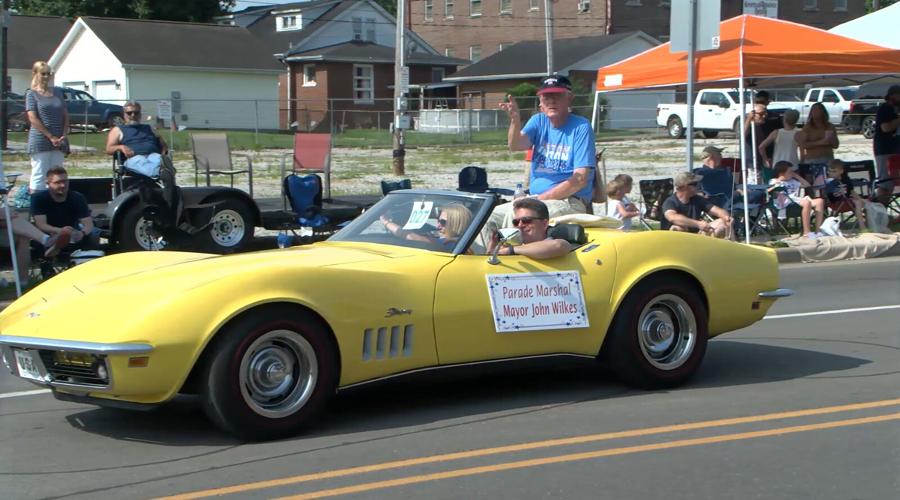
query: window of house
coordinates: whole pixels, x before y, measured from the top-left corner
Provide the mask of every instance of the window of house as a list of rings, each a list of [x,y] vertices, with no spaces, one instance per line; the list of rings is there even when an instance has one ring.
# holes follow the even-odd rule
[[[448,57],[454,57],[454,49],[450,47],[446,47],[448,48],[445,48],[444,55]]]
[[[451,19],[454,17],[454,0],[445,0],[444,3],[444,7],[445,17]]]
[[[500,0],[500,13],[503,14],[511,14],[512,12],[512,0]]]
[[[438,83],[444,80],[445,74],[445,68],[441,67],[432,67],[431,74],[431,83]]]
[[[302,28],[302,18],[300,14],[293,14],[289,15],[277,16],[276,27],[276,31],[284,31],[297,30]]]
[[[362,40],[362,18],[358,17],[352,17],[352,21],[353,39],[356,40]]]
[[[469,51],[469,59],[474,63],[481,59],[481,45],[476,45],[474,46],[470,46]]]
[[[848,4],[847,0],[835,0],[834,3],[834,11],[839,12],[846,12],[848,9]]]
[[[540,9],[540,0],[529,0],[529,11],[536,11]]]
[[[433,20],[433,0],[425,0],[425,2],[424,17],[426,21],[430,21]]]
[[[474,17],[477,16],[481,16],[482,12],[482,4],[481,0],[470,0],[470,16]]]
[[[366,37],[366,41],[375,42],[376,40],[376,23],[374,18],[366,18],[365,21]]]
[[[818,0],[804,0],[803,6],[804,10],[818,10]]]
[[[372,65],[361,65],[355,64],[353,67],[353,90],[354,102],[359,103],[372,103],[374,100],[374,74]]]
[[[316,86],[316,69],[315,64],[307,64],[303,66],[303,86]]]
[[[590,5],[590,0],[579,0],[578,3],[577,7],[577,11],[580,13],[586,13],[590,11],[591,3]]]

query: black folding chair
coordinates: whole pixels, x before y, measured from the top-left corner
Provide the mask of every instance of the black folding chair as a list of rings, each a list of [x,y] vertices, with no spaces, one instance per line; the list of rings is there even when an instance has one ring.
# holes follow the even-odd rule
[[[673,178],[659,179],[643,180],[639,181],[639,188],[643,202],[643,209],[640,215],[640,222],[648,229],[653,229],[646,220],[652,220],[661,223],[663,215],[662,210],[662,205],[665,200],[674,193],[674,182]]]

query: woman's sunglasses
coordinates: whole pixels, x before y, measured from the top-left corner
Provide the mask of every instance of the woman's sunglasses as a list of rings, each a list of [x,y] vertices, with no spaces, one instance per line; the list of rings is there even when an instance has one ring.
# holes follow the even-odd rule
[[[437,222],[439,226],[446,226],[448,221],[446,220],[448,219],[438,219]]]
[[[124,114],[129,116],[140,115],[142,111],[136,110],[132,111],[124,111]]]

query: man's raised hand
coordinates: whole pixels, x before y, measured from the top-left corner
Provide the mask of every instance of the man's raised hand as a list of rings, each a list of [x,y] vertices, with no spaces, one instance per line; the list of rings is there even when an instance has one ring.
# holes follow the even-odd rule
[[[519,117],[519,109],[517,103],[515,99],[512,95],[508,95],[508,102],[502,102],[498,105],[501,109],[508,113],[511,119]]]

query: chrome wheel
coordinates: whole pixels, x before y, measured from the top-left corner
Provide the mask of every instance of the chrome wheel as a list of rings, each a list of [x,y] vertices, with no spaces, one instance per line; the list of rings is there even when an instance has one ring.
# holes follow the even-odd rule
[[[269,418],[282,418],[292,415],[302,408],[311,397],[316,386],[319,371],[318,360],[313,347],[302,335],[290,330],[273,330],[259,337],[251,344],[242,357],[239,372],[239,381],[242,398],[248,407],[257,414]]]
[[[698,333],[697,323],[692,309],[681,297],[670,294],[654,297],[641,311],[638,321],[638,341],[642,354],[651,365],[662,370],[672,370],[678,368],[689,359],[696,345]]]
[[[134,228],[134,239],[143,250],[161,250],[165,248],[167,244],[166,240],[152,228],[152,223],[143,217],[140,217],[137,222]]]
[[[242,241],[247,230],[245,218],[238,212],[231,209],[226,209],[216,213],[213,217],[211,223],[210,234],[213,241],[217,246],[229,248],[237,245]]]

